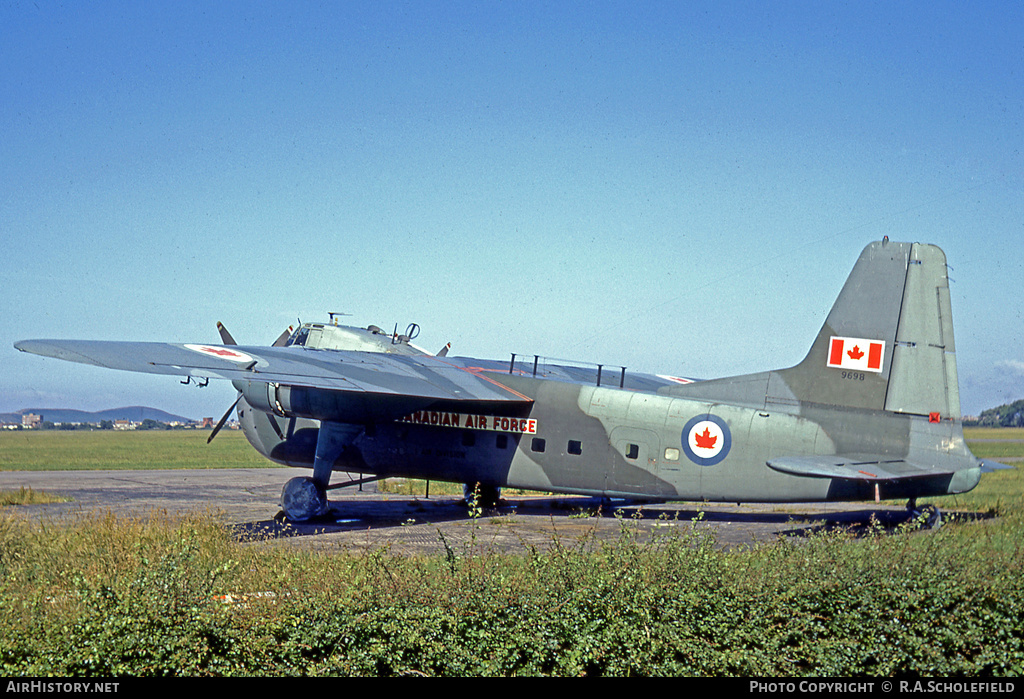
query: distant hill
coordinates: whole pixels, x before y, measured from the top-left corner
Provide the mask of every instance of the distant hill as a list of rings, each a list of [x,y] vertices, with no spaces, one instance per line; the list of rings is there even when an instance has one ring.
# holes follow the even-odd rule
[[[158,409],[141,406],[130,406],[94,412],[67,409],[49,408],[34,408],[21,410],[14,413],[0,413],[0,422],[9,423],[20,423],[22,415],[31,413],[42,416],[43,421],[55,423],[99,423],[103,421],[127,420],[133,422],[141,422],[146,419],[167,423],[172,422],[189,422],[193,419],[171,414]]]
[[[970,421],[965,420],[965,424],[970,424],[985,427],[1019,427],[1024,426],[1024,399],[983,411],[976,421]]]

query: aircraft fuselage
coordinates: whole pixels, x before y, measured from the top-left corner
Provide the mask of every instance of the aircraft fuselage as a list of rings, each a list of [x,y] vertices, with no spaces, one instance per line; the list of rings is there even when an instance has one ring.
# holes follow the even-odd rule
[[[434,405],[401,417],[363,423],[361,431],[335,460],[334,470],[548,491],[655,500],[689,500],[767,502],[886,499],[965,492],[975,486],[981,472],[914,480],[885,482],[878,485],[836,479],[796,477],[769,468],[765,463],[776,456],[828,455],[850,449],[843,436],[858,434],[857,450],[906,457],[913,430],[926,430],[930,443],[940,443],[956,455],[967,449],[953,424],[929,424],[926,419],[861,409],[807,406],[769,409],[494,373],[495,379],[533,400],[528,410],[517,415],[494,415]],[[296,466],[311,467],[317,441],[314,421],[303,420],[290,434],[296,445],[268,434],[253,444],[269,458]]]

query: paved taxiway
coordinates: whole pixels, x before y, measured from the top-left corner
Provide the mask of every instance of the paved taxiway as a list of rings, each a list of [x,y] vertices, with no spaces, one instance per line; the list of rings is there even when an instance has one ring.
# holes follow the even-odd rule
[[[30,517],[57,520],[93,512],[111,512],[120,516],[143,515],[155,511],[175,515],[198,512],[211,513],[232,526],[240,538],[262,539],[279,545],[339,550],[386,546],[396,553],[443,553],[445,542],[454,548],[470,543],[486,548],[507,551],[520,550],[528,546],[546,547],[556,540],[572,546],[576,541],[615,538],[623,526],[636,529],[644,537],[692,526],[712,532],[722,546],[743,546],[784,536],[799,537],[827,526],[865,526],[872,517],[891,526],[905,518],[904,507],[859,503],[764,505],[734,505],[689,503],[643,504],[614,503],[621,516],[615,517],[602,508],[603,516],[580,516],[598,511],[600,500],[574,496],[507,496],[503,505],[472,518],[459,498],[452,496],[417,497],[378,493],[372,485],[331,490],[329,496],[332,506],[329,516],[313,524],[292,525],[278,520],[280,491],[285,481],[303,472],[286,468],[251,469],[123,471],[0,472],[0,491],[25,487],[73,498],[71,502],[17,507],[18,512]]]

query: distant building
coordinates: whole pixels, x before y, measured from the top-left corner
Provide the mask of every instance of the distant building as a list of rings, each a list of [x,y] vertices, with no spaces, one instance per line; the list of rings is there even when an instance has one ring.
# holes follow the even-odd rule
[[[210,417],[203,417],[202,420],[202,428],[212,428],[214,425],[214,418]]]
[[[131,430],[135,429],[135,425],[128,420],[114,420],[113,430]]]
[[[43,416],[29,413],[22,415],[22,427],[26,429],[37,429],[41,427],[43,420]]]

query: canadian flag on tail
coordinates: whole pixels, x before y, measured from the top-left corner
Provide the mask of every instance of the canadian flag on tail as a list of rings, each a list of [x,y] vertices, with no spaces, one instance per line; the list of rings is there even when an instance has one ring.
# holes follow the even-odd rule
[[[827,365],[829,367],[881,373],[883,363],[885,342],[876,340],[831,336]]]

